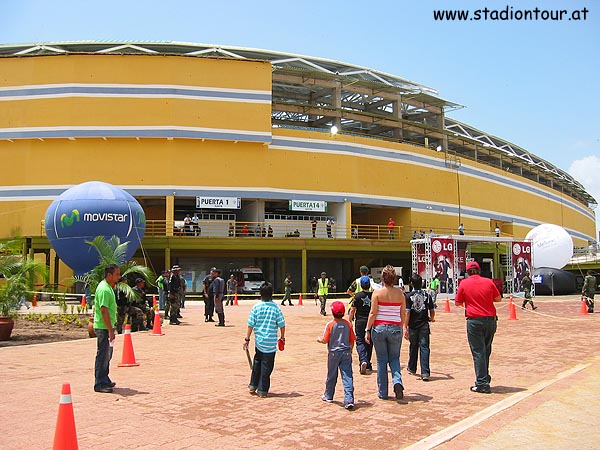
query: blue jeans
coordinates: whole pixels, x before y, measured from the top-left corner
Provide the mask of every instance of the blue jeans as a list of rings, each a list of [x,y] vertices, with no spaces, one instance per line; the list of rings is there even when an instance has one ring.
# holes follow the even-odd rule
[[[270,376],[273,370],[276,352],[270,353],[264,353],[256,348],[253,361],[253,365],[249,387],[247,388],[255,390],[259,393],[264,394],[268,393],[270,386]]]
[[[417,328],[409,328],[409,339],[410,343],[409,350],[409,358],[407,366],[411,372],[416,373],[417,363],[420,354],[420,359],[421,377],[429,377],[430,375],[429,359],[430,353],[430,325],[427,323]]]
[[[352,367],[352,361],[351,350],[345,351],[328,351],[328,370],[324,395],[328,399],[333,399],[338,376],[338,368],[341,375],[344,392],[344,404],[354,403],[354,393]]]
[[[111,381],[109,377],[109,367],[113,352],[113,348],[109,343],[109,337],[108,330],[104,329],[94,329],[97,336],[97,352],[95,362],[95,381],[94,388],[101,388],[110,385]]]
[[[159,289],[158,291],[159,297],[159,308],[160,310],[164,310],[166,301],[165,300],[165,292],[163,289]]]
[[[489,387],[491,380],[489,373],[489,361],[492,350],[492,345],[493,339],[497,326],[497,316],[491,316],[493,317],[473,318],[467,318],[467,336],[473,359],[476,378],[476,387]]]
[[[400,369],[400,351],[402,342],[403,332],[402,326],[394,325],[378,325],[372,328],[371,335],[377,357],[377,372],[378,394],[379,398],[384,399],[388,399],[388,379],[387,366],[389,365],[392,376],[393,385],[402,384],[402,379]]]
[[[364,362],[367,364],[367,368],[372,369],[371,358],[372,360],[373,343],[365,343],[365,331],[368,318],[356,317],[355,322],[356,346],[360,365]]]

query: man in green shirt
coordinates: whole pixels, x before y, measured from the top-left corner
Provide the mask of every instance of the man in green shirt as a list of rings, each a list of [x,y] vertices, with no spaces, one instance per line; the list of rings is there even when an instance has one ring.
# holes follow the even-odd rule
[[[434,278],[430,281],[429,286],[429,291],[435,308],[437,308],[437,302],[436,304],[437,295],[439,291],[440,288],[439,275],[437,272],[434,276]]]
[[[115,328],[117,317],[117,309],[116,298],[114,289],[121,276],[120,269],[117,265],[110,265],[105,268],[105,279],[99,283],[95,292],[94,328],[97,336],[97,352],[95,362],[95,377],[94,392],[111,393],[115,384],[109,377],[109,368],[113,350],[113,344],[115,337]]]

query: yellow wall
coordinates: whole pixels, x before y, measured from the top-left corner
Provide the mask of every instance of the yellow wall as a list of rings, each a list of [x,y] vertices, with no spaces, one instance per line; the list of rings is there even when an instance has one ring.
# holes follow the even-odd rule
[[[473,217],[464,211],[460,218],[467,230],[493,231],[497,214],[556,224],[594,237],[594,221],[560,202],[514,187],[515,180],[557,196],[561,193],[509,173],[463,159],[458,178],[455,170],[346,154],[290,150],[260,143],[192,139],[136,138],[79,138],[74,140],[61,139],[30,139],[0,140],[0,159],[10,162],[10,169],[3,172],[2,187],[50,186],[58,189],[91,180],[98,180],[125,187],[160,188],[179,186],[200,190],[202,186],[260,188],[255,197],[268,198],[270,189],[288,191],[291,195],[307,191],[343,197],[347,194],[364,198],[422,202],[422,208],[429,204],[456,206],[459,182],[461,210],[477,209],[491,211],[488,217]],[[209,101],[172,98],[105,98],[70,97],[64,98],[0,101],[0,128],[43,126],[108,126],[121,125],[202,127],[209,129],[234,129],[272,133],[275,139],[284,137],[338,144],[346,143],[433,158],[443,162],[443,155],[424,148],[379,140],[298,130],[271,128],[271,105],[263,103]],[[163,56],[94,54],[0,59],[0,86],[17,86],[72,83],[159,84],[271,91],[271,65],[261,62]],[[0,237],[18,234],[40,236],[40,223],[51,200],[7,198],[0,191]],[[457,230],[458,215],[397,206],[378,209],[364,217],[356,216],[365,224],[387,224],[388,217],[394,217],[396,225],[411,229]],[[507,182],[499,184],[482,177],[469,176],[465,172],[468,166],[501,176]],[[523,237],[530,228],[507,222],[501,231]],[[149,218],[164,219],[164,207],[155,207],[147,213]],[[585,245],[580,238],[575,245]]]

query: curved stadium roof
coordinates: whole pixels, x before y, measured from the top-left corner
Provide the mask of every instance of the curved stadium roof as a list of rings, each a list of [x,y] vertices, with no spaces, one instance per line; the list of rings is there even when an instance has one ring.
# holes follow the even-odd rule
[[[309,106],[303,99],[303,86],[299,83],[290,82],[284,75],[302,73],[319,80],[336,80],[357,86],[357,90],[345,95],[343,102],[350,107],[343,107],[336,117],[341,117],[342,131],[352,134],[366,134],[374,138],[391,139],[393,127],[369,124],[357,114],[374,119],[389,118],[389,102],[373,94],[367,95],[366,88],[376,86],[378,91],[409,99],[403,106],[403,115],[395,120],[409,130],[413,137],[433,148],[444,140],[449,154],[454,153],[449,164],[460,165],[459,157],[472,159],[510,171],[519,171],[521,175],[563,192],[592,207],[596,206],[596,201],[577,180],[567,173],[545,160],[512,143],[447,117],[446,113],[463,106],[440,98],[437,90],[403,78],[373,69],[332,60],[302,55],[250,48],[181,42],[77,41],[0,45],[0,56],[54,55],[70,53],[131,54],[167,54],[196,57],[216,57],[270,61],[274,71],[273,91],[273,126],[289,126],[324,127],[332,123],[326,112],[334,110],[325,103]],[[316,125],[307,125],[307,106],[317,107],[322,117]],[[282,81],[275,79],[277,73],[283,75]],[[431,110],[436,110],[435,118]]]

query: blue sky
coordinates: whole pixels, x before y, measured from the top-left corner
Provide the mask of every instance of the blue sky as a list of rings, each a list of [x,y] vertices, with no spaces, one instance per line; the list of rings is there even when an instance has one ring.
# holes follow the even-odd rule
[[[441,97],[466,106],[450,116],[523,147],[575,176],[600,201],[600,36],[600,2],[596,0],[381,0],[377,2],[346,0],[261,1],[223,0],[219,1],[185,0],[113,1],[90,2],[73,0],[3,0],[0,15],[0,43],[23,43],[72,40],[182,41],[261,48],[316,56],[374,68],[438,89]],[[548,10],[587,10],[587,20],[540,21],[434,21],[433,9],[464,9],[473,14],[479,9],[506,9],[514,11],[538,8]]]

